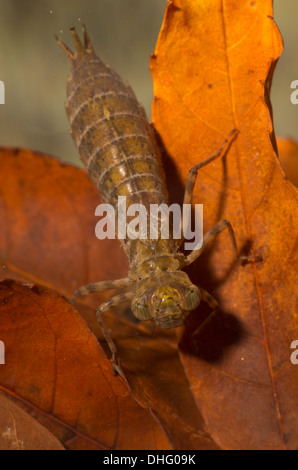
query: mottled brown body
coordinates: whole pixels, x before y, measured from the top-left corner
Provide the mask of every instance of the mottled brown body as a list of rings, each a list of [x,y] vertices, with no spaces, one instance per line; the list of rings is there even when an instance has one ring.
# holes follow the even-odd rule
[[[72,29],[76,49],[74,53],[58,39],[71,64],[71,75],[68,79],[67,92],[68,101],[66,109],[71,126],[71,134],[77,146],[82,160],[88,171],[90,178],[97,187],[103,202],[113,205],[117,213],[119,196],[127,196],[127,208],[132,204],[141,204],[146,207],[149,218],[151,204],[167,204],[167,195],[159,150],[151,127],[142,108],[129,85],[123,81],[121,77],[95,55],[86,30],[84,27],[85,45],[82,44],[76,32]],[[222,220],[205,235],[202,247],[185,256],[178,251],[177,241],[172,239],[162,239],[159,230],[157,239],[127,239],[122,242],[130,263],[130,268],[127,278],[90,284],[82,287],[76,291],[73,298],[108,289],[123,289],[97,309],[97,317],[112,352],[112,358],[114,365],[116,350],[114,344],[101,319],[102,313],[124,301],[131,301],[131,307],[134,314],[140,320],[152,320],[158,325],[164,328],[176,327],[183,323],[186,312],[195,309],[202,298],[215,310],[218,304],[208,293],[192,284],[187,274],[180,270],[197,259],[209,243],[223,230],[228,229],[232,240],[234,250],[237,258],[237,247],[233,230],[228,221]],[[185,191],[184,204],[190,204],[198,170],[226,152],[236,133],[233,131],[220,150],[214,155],[190,169]]]
[[[159,151],[154,135],[143,108],[138,102],[130,86],[114,71],[97,57],[92,49],[85,48],[78,51],[71,64],[71,74],[67,84],[67,102],[66,109],[71,127],[71,134],[79,151],[81,159],[88,171],[90,178],[97,187],[103,202],[111,204],[115,209],[117,215],[118,196],[126,196],[127,208],[132,204],[143,204],[149,210],[151,204],[167,203],[167,194]],[[131,266],[131,275],[135,278],[144,276],[140,265],[150,259],[151,272],[155,271],[154,255],[164,254],[163,263],[167,269],[172,265],[179,267],[173,260],[177,247],[173,240],[133,240],[128,238],[122,241]]]

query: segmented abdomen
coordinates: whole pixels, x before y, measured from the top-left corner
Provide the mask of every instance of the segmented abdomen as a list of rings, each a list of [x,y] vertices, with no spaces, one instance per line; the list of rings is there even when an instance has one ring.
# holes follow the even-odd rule
[[[119,75],[106,65],[92,52],[85,50],[84,54],[79,52],[72,62],[72,73],[68,83],[67,91],[68,101],[66,108],[72,131],[72,136],[79,150],[80,156],[89,173],[91,179],[97,187],[103,201],[111,204],[117,209],[118,196],[127,196],[127,205],[134,203],[142,203],[149,207],[149,203],[159,203],[166,202],[166,191],[161,171],[160,159],[152,130],[147,120],[144,110],[138,102],[130,86],[123,81]]]
[[[178,246],[171,236],[169,240],[161,238],[159,225],[157,238],[149,236],[150,205],[167,203],[167,194],[159,151],[153,130],[147,120],[145,112],[137,100],[130,86],[123,81],[120,76],[96,56],[85,28],[84,37],[85,45],[82,44],[75,30],[71,30],[77,50],[73,53],[63,42],[57,39],[71,63],[71,75],[68,79],[67,90],[68,101],[66,109],[71,126],[71,134],[78,148],[81,159],[88,170],[90,178],[97,187],[103,202],[113,205],[116,213],[116,229],[117,225],[118,196],[126,196],[126,208],[133,204],[142,204],[147,209],[147,237],[143,239],[128,236],[122,241],[130,263],[130,277],[145,277],[151,272],[177,269],[176,253]]]

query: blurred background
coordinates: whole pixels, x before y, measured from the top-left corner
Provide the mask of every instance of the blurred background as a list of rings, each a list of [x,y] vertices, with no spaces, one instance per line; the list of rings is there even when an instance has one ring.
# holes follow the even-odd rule
[[[152,84],[149,68],[149,55],[153,52],[163,18],[166,0],[51,0],[0,0],[0,78],[5,84],[5,105],[0,106],[0,145],[23,146],[51,154],[79,165],[76,149],[68,133],[69,126],[64,109],[66,98],[66,78],[69,73],[69,64],[54,39],[55,34],[69,45],[73,45],[68,27],[75,26],[80,33],[82,24],[86,24],[98,55],[120,73],[132,86],[139,100],[145,107],[149,119],[152,96]],[[273,106],[276,135],[298,139],[298,106],[291,103],[291,82],[298,79],[298,32],[297,28],[298,8],[298,0],[274,0],[275,18],[284,38],[285,49],[275,71],[271,97]]]

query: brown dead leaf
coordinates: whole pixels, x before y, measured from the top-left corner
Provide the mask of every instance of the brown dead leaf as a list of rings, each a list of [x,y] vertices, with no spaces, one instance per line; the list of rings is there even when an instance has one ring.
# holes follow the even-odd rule
[[[132,398],[126,386],[120,378],[113,375],[111,367],[94,336],[72,306],[64,299],[47,288],[35,286],[28,287],[13,281],[3,281],[0,285],[0,338],[4,342],[6,350],[5,364],[0,367],[0,390],[12,397],[53,433],[69,449],[156,449],[170,449],[171,447],[160,427],[147,410],[142,409]],[[37,425],[32,430],[28,423],[27,433],[33,432]]]
[[[205,429],[203,420],[191,394],[188,381],[179,358],[177,347],[177,340],[173,331],[167,331],[159,329],[153,335],[152,328],[146,328],[143,322],[133,326],[132,322],[124,316],[119,316],[117,310],[117,315],[106,316],[105,323],[112,333],[121,361],[121,366],[132,394],[141,405],[148,408],[161,424],[174,448],[184,450],[217,450],[218,447]],[[95,316],[95,310],[79,305],[79,310],[101,342],[103,348],[109,353]]]
[[[63,450],[63,447],[60,443],[46,428],[41,425],[27,413],[14,403],[4,396],[0,395],[0,450]]]
[[[191,344],[193,332],[208,313],[205,307],[190,315],[182,341],[181,357],[196,401],[211,436],[222,449],[295,449],[298,445],[298,367],[290,363],[290,343],[298,337],[297,303],[297,191],[285,178],[274,150],[274,136],[270,112],[269,92],[274,65],[282,50],[282,40],[272,17],[272,1],[240,1],[173,0],[169,3],[151,66],[154,83],[153,121],[167,151],[173,160],[184,186],[189,168],[216,152],[233,128],[239,129],[240,133],[224,159],[217,160],[199,172],[193,203],[204,203],[204,231],[208,230],[221,219],[226,218],[233,224],[241,253],[263,257],[261,262],[242,265],[233,263],[232,247],[226,234],[222,234],[210,250],[189,270],[192,280],[210,292],[220,303],[220,312]]]
[[[2,221],[2,232],[0,250],[2,277],[19,279],[24,282],[34,281],[52,287],[70,297],[77,286],[97,280],[117,278],[125,274],[127,262],[117,241],[97,241],[94,231],[96,220],[93,215],[99,200],[94,187],[88,179],[85,172],[50,157],[23,149],[1,149],[0,154],[0,164],[6,171],[0,175],[0,217]],[[175,332],[164,333],[157,331],[152,337],[152,328],[143,323],[137,325],[123,317],[121,308],[112,315],[106,314],[104,319],[118,346],[121,364],[133,395],[142,406],[148,407],[162,425],[174,448],[185,449],[217,448],[204,428],[204,423],[190,393],[188,381],[183,371],[178,354]],[[102,342],[108,356],[110,355],[95,318],[95,309],[110,293],[106,292],[85,298],[76,306]],[[41,422],[65,443],[64,427],[54,426],[53,421],[43,415]],[[36,237],[34,244],[30,236],[34,231],[45,236]],[[79,442],[76,435],[75,442],[76,448],[82,448],[84,441]]]

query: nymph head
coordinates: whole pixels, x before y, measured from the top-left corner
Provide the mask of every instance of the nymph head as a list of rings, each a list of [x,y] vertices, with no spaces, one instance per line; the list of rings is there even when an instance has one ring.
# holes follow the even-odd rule
[[[180,272],[167,273],[160,276],[155,276],[151,278],[139,281],[137,286],[136,293],[131,306],[133,314],[140,320],[147,320],[152,319],[156,325],[165,328],[173,328],[182,325],[186,316],[186,312],[193,310],[199,305],[201,298],[200,290],[191,282],[186,273],[179,271]]]

